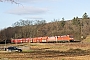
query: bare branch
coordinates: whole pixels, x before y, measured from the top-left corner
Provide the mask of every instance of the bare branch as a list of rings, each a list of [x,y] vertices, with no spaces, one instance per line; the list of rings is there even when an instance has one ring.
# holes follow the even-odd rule
[[[20,3],[18,3],[14,0],[0,0],[0,2],[8,1],[12,3],[18,4]]]

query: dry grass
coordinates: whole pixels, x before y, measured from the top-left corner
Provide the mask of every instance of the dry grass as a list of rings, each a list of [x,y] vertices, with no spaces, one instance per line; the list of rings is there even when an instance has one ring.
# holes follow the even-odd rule
[[[82,41],[82,42],[86,43],[90,43],[90,35],[88,35],[87,38]]]
[[[0,55],[0,59],[3,60],[43,60],[41,59],[46,60],[89,60],[90,58],[90,43],[81,43],[77,42],[79,43],[30,43],[30,46],[29,43],[19,44],[7,44],[7,46],[17,46],[23,49],[24,52],[22,53],[14,53],[16,52],[8,53],[7,51],[7,53],[3,51],[3,53],[1,50]],[[0,45],[3,46],[5,45]]]

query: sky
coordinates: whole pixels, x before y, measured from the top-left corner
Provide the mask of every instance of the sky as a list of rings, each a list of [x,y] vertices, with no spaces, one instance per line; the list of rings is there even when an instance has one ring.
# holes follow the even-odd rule
[[[22,19],[27,20],[47,20],[45,21],[50,22],[54,20],[54,19],[61,20],[62,20],[63,17],[65,20],[70,20],[77,16],[81,18],[84,13],[86,12],[88,15],[89,17],[90,15],[90,0],[14,0],[18,3],[20,4],[17,4],[9,2],[0,2],[0,29],[5,29],[3,28],[11,27],[13,23],[14,23]]]

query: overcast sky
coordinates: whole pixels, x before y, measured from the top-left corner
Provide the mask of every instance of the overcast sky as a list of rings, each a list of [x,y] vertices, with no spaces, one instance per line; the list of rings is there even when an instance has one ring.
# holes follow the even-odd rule
[[[20,3],[19,5],[14,3],[6,2],[0,2],[0,29],[6,28],[10,26],[17,21],[19,21],[21,19],[30,20],[34,20],[38,19],[39,20],[43,20],[43,19],[47,21],[48,22],[53,21],[55,19],[61,20],[64,16],[65,21],[66,20],[74,19],[72,18],[78,16],[78,17],[82,17],[82,16],[85,12],[89,13],[87,14],[90,15],[90,0],[14,0],[19,3]]]

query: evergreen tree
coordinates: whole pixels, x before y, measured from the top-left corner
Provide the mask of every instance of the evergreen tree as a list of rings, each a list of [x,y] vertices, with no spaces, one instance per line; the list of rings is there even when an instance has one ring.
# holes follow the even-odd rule
[[[74,22],[72,22],[74,26],[76,22],[76,18],[74,17],[72,21]]]
[[[72,24],[73,22],[73,26],[74,25],[80,26],[80,21],[78,17],[75,18],[74,16],[73,20]]]
[[[88,16],[86,12],[85,12],[82,17],[84,19],[88,19]]]
[[[61,25],[63,28],[65,24],[64,18],[62,18]]]

